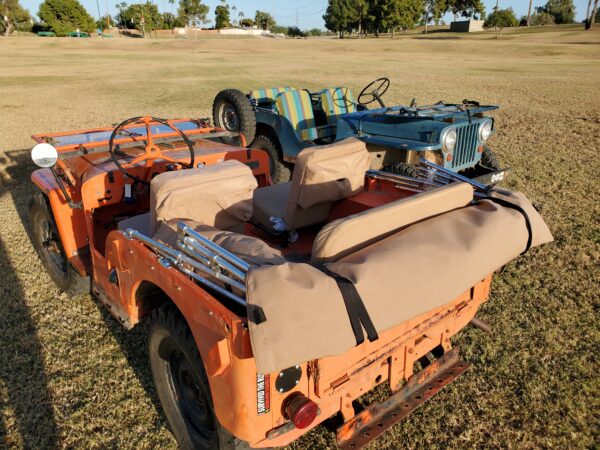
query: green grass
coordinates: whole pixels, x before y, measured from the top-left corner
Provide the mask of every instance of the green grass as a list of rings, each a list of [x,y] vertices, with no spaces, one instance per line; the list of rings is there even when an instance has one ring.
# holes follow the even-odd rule
[[[53,286],[31,247],[25,225],[28,200],[34,189],[29,179],[32,168],[28,154],[31,134],[111,124],[142,113],[166,117],[208,117],[215,92],[226,87],[250,88],[285,84],[302,88],[347,85],[357,90],[376,77],[388,75],[393,84],[385,99],[391,104],[407,103],[415,96],[420,103],[469,98],[503,106],[495,115],[498,132],[491,144],[504,164],[514,169],[506,186],[525,192],[540,209],[557,240],[510,263],[505,271],[495,277],[491,297],[479,314],[495,331],[489,336],[469,327],[453,340],[474,368],[369,448],[592,448],[600,442],[599,322],[600,292],[600,163],[600,31],[585,32],[576,27],[504,31],[498,39],[489,34],[448,38],[422,39],[421,35],[361,40],[316,39],[281,41],[263,39],[225,40],[58,39],[0,38],[0,407],[0,448],[175,448],[175,443],[160,412],[146,361],[143,328],[126,333],[92,297],[67,298]],[[333,436],[320,427],[289,447],[295,450],[333,447]],[[364,401],[380,398],[377,391]]]

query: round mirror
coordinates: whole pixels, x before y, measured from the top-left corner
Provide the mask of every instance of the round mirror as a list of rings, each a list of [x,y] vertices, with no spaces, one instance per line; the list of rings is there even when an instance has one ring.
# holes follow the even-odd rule
[[[40,143],[33,147],[31,154],[32,159],[35,164],[40,167],[44,168],[48,168],[54,166],[58,159],[58,152],[55,147],[50,144],[46,143]]]

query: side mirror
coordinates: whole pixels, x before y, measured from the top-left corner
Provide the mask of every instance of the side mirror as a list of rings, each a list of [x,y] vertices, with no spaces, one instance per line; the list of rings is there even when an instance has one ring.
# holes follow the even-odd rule
[[[44,168],[48,168],[53,167],[56,163],[58,159],[58,152],[55,147],[50,144],[46,143],[41,143],[34,146],[31,152],[31,157],[34,163],[38,166]]]

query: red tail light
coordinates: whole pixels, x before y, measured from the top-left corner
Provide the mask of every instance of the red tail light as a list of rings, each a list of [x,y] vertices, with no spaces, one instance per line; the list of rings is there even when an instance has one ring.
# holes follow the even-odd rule
[[[294,424],[299,429],[303,429],[309,426],[314,421],[318,414],[318,405],[313,401],[309,399],[301,393],[294,393],[286,400],[284,410],[286,415]]]

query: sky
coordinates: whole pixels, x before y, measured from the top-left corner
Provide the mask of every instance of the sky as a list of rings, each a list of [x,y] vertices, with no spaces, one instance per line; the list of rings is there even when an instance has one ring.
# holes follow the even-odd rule
[[[301,29],[324,28],[322,17],[327,6],[327,0],[228,0],[228,4],[235,5],[238,11],[242,11],[246,17],[254,17],[254,13],[258,9],[270,12],[275,18],[278,24],[287,26],[298,25]],[[113,16],[117,13],[115,5],[123,0],[79,0],[93,17],[98,17],[98,1],[101,15],[105,15],[107,8]],[[498,0],[500,8],[512,7],[518,18],[527,14],[528,0]],[[584,19],[587,6],[587,0],[573,0],[576,7],[576,18],[580,21]],[[178,0],[175,0],[175,5],[169,4],[168,0],[151,0],[158,5],[159,11],[176,11]],[[37,13],[41,0],[20,0],[21,4],[33,14]],[[213,23],[215,6],[219,5],[219,0],[203,0],[210,8],[208,17]],[[497,0],[484,0],[487,13],[491,12]],[[540,6],[546,3],[546,0],[533,0],[533,6]],[[129,3],[139,3],[146,0],[125,0]],[[452,19],[447,17],[447,21]]]

